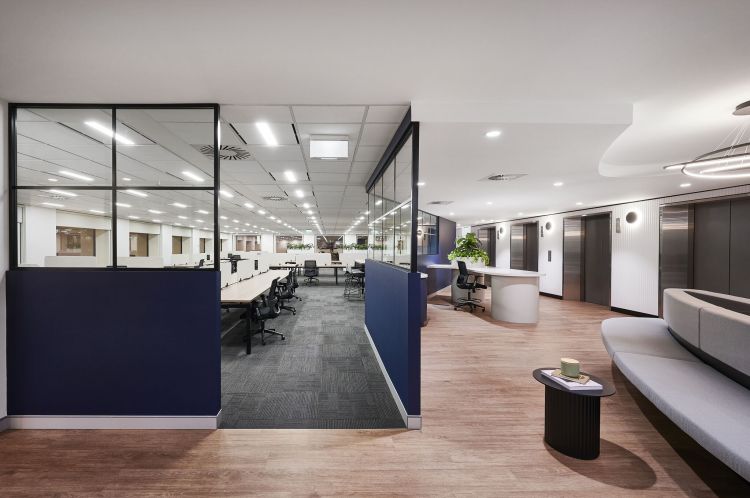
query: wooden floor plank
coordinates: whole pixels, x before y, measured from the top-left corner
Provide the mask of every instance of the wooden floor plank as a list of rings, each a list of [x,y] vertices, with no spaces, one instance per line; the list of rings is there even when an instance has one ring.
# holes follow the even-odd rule
[[[47,494],[86,494],[132,496],[175,494],[187,496],[246,496],[254,493],[266,496],[372,496],[376,495],[453,496],[678,496],[750,495],[748,484],[717,462],[666,420],[614,370],[599,337],[600,320],[618,315],[600,306],[542,298],[539,324],[524,326],[495,322],[487,313],[454,312],[443,292],[431,298],[422,341],[422,384],[423,430],[229,430],[207,431],[10,431],[0,434],[0,496],[37,496]],[[578,358],[585,369],[615,383],[619,393],[602,401],[602,454],[593,462],[581,462],[558,454],[543,443],[544,391],[530,375],[535,367],[556,365],[562,355]]]

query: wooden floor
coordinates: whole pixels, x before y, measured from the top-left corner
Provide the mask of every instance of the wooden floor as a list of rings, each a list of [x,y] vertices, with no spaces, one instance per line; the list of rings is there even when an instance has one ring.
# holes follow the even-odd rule
[[[389,495],[428,496],[677,496],[750,495],[748,484],[719,464],[660,415],[615,372],[598,336],[600,320],[617,315],[599,306],[542,298],[540,323],[529,327],[493,322],[488,313],[473,315],[452,310],[443,296],[434,296],[429,307],[429,325],[423,329],[422,392],[423,430],[240,430],[190,431],[10,431],[0,434],[0,495],[95,494],[126,496],[175,494],[200,496],[261,494],[266,496]],[[580,359],[585,369],[615,382],[619,393],[602,401],[602,454],[598,460],[583,463],[560,455],[543,444],[543,387],[531,378],[531,371],[537,366],[553,366],[562,355]]]

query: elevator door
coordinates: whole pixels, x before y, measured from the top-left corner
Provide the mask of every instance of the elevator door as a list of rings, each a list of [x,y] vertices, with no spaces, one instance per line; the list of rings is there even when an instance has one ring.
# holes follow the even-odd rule
[[[493,227],[489,228],[483,228],[478,230],[478,239],[479,239],[483,249],[487,252],[490,260],[489,266],[495,266],[496,254],[496,248],[495,244],[496,240],[496,229]]]
[[[610,231],[611,223],[609,214],[584,217],[584,298],[586,302],[609,306],[610,302],[611,247],[611,236]]]
[[[730,202],[725,200],[720,202],[700,203],[695,205],[694,214],[694,274],[694,285],[696,289],[706,290],[725,294],[729,294],[730,271],[728,262],[730,261]]]
[[[525,258],[524,256],[525,264],[524,269],[530,271],[538,271],[538,223],[529,223],[524,225],[525,233]]]
[[[565,218],[563,222],[563,299],[568,300],[581,301],[583,297],[583,253],[584,249],[583,244],[583,218],[579,217],[573,217]]]

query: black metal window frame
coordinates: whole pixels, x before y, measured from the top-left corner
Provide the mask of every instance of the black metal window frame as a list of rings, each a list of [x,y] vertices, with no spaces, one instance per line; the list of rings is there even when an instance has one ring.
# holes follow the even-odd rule
[[[220,271],[219,262],[220,258],[219,199],[220,182],[219,135],[220,105],[215,103],[154,104],[41,103],[8,103],[9,183],[9,245],[10,269],[21,271],[166,271]],[[140,190],[191,191],[213,192],[213,242],[214,266],[198,268],[188,267],[140,268],[117,267],[117,193],[133,187],[117,186],[117,147],[115,135],[118,109],[168,109],[172,110],[195,109],[213,110],[213,185],[184,187],[174,186],[138,186]],[[76,190],[97,190],[110,192],[112,229],[111,230],[111,265],[103,268],[97,267],[19,267],[18,255],[17,200],[19,190],[39,190],[40,186],[18,186],[17,181],[17,134],[16,123],[18,109],[92,109],[109,110],[112,114],[111,160],[112,182],[111,186],[82,186],[70,187]]]
[[[424,215],[429,215],[435,219],[434,225],[428,225],[435,227],[435,231],[434,236],[436,243],[435,252],[423,252],[418,255],[434,255],[439,254],[439,244],[440,222],[440,217],[431,213],[427,212],[428,211],[419,210],[420,215],[424,218]],[[424,249],[424,244],[422,246]]]
[[[407,112],[366,184],[366,191],[369,199],[370,194],[377,181],[382,178],[389,165],[395,158],[410,137],[412,141],[411,203],[412,207],[411,211],[410,256],[410,272],[417,272],[417,230],[413,227],[417,227],[418,205],[419,159],[419,140],[420,132],[419,121],[411,121],[411,107]],[[368,210],[372,212],[373,206],[368,206]]]

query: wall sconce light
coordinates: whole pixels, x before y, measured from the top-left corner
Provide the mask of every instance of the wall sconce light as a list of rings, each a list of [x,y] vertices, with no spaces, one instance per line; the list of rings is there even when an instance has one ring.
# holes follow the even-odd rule
[[[545,229],[548,231],[550,231],[552,227],[552,223],[548,221],[545,225]]]
[[[503,227],[499,227],[497,233],[497,239],[500,239],[504,232],[504,228]]]
[[[626,214],[626,221],[628,224],[632,224],[636,222],[638,218],[637,213],[633,211],[631,211]]]

